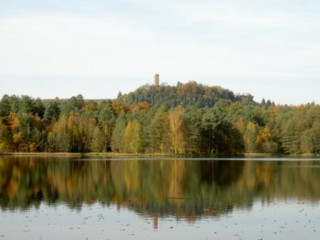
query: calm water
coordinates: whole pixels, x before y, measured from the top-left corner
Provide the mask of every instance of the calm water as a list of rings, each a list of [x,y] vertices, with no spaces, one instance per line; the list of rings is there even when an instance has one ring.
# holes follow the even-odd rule
[[[195,159],[101,160],[79,160],[0,157],[0,239],[213,239],[320,239],[320,160],[314,159],[252,159],[214,160]]]

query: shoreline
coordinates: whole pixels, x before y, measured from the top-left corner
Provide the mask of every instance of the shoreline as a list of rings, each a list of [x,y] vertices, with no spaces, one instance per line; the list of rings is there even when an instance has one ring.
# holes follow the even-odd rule
[[[79,153],[57,152],[0,152],[0,157],[2,156],[23,157],[47,157],[68,158],[89,158],[87,159],[94,158],[108,158],[127,157],[176,157],[181,155],[168,154],[166,153],[126,153],[98,152]]]
[[[80,153],[72,153],[58,152],[54,153],[46,152],[0,152],[0,156],[5,156],[22,157],[62,157],[71,158],[76,157],[80,157],[83,155]]]
[[[124,153],[102,152],[94,152],[80,153],[58,152],[0,152],[0,156],[27,157],[44,157],[67,158],[88,158],[86,159],[95,158],[109,158],[132,157],[161,157],[196,158],[200,155],[185,155],[181,154],[159,153]],[[258,153],[244,153],[241,157],[248,158],[273,158],[290,157],[295,158],[293,157],[304,158],[316,158],[320,155],[309,154],[291,155],[278,154]],[[204,157],[213,158],[218,158],[222,156],[202,156]],[[225,158],[230,158],[239,157],[241,156],[225,156]]]

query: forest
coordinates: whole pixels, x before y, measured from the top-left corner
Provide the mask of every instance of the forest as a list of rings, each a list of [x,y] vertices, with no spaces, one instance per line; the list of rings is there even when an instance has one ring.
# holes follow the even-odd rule
[[[145,85],[133,92],[123,95],[119,93],[118,99],[108,100],[86,100],[80,95],[65,99],[56,99],[48,100],[34,99],[28,96],[3,96],[0,102],[0,152],[108,152],[131,153],[153,153],[203,155],[216,155],[233,156],[248,153],[287,154],[297,155],[302,154],[320,155],[320,106],[313,103],[298,106],[278,105],[269,100],[256,103],[251,95],[237,95],[230,91],[216,86],[205,86],[192,81],[184,84],[180,83],[175,86],[155,86]]]

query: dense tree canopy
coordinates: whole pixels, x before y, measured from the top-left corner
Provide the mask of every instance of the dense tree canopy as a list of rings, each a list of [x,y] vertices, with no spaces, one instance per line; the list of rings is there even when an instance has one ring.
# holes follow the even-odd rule
[[[230,91],[222,88],[205,86],[192,82],[185,84],[178,83],[177,86],[144,86],[131,93],[119,96],[117,100],[93,101],[87,101],[80,95],[64,100],[57,99],[47,100],[33,99],[27,96],[3,96],[0,102],[0,152],[40,152],[44,151],[55,152],[104,152],[108,151],[134,153],[170,153],[175,154],[232,155],[245,153],[302,154],[320,154],[320,106],[315,104],[296,106],[276,105],[268,100],[257,104],[250,95],[236,95]]]
[[[185,107],[192,105],[200,108],[207,107],[211,107],[217,102],[222,99],[234,101],[240,101],[244,99],[251,99],[252,101],[252,96],[248,95],[235,95],[232,91],[216,86],[211,87],[202,85],[192,81],[184,84],[178,82],[176,86],[169,86],[165,85],[159,86],[154,86],[146,85],[141,87],[135,91],[124,95],[120,94],[117,99],[122,102],[132,104],[136,104],[140,102],[146,102],[153,105],[155,104],[164,103],[172,107],[182,106]]]

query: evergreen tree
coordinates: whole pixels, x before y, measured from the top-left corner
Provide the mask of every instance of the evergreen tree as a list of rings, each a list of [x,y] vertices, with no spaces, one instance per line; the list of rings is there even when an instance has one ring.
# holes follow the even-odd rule
[[[42,120],[45,125],[49,125],[49,124],[53,123],[59,119],[60,114],[60,110],[59,105],[57,101],[50,101],[46,107],[44,113],[43,119]]]
[[[1,100],[0,103],[0,117],[5,117],[9,115],[11,111],[10,97],[8,95],[4,95]]]
[[[160,107],[159,107],[154,116],[147,127],[148,149],[151,152],[168,152],[169,150],[168,129],[168,123],[167,114],[165,111],[165,107],[164,105]]]

